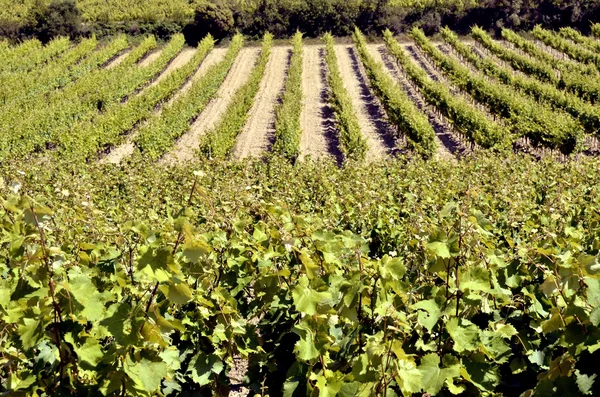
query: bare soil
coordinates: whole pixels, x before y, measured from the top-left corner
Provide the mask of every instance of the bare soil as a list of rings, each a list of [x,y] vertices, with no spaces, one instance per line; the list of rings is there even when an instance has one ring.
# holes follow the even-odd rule
[[[171,61],[167,67],[147,88],[155,86],[176,70],[182,67],[190,61],[198,49],[193,48],[185,48]]]
[[[249,114],[248,120],[243,130],[237,138],[236,145],[233,151],[233,157],[241,159],[249,157],[258,157],[266,151],[272,146],[275,136],[275,108],[279,97],[284,87],[291,54],[291,47],[278,46],[273,48],[267,65],[266,70],[252,108]]]
[[[146,67],[148,66],[158,59],[162,52],[162,49],[157,49],[146,56],[138,63],[139,67]]]
[[[300,121],[302,133],[300,141],[300,161],[309,158],[315,159],[333,156],[340,163],[343,157],[339,147],[338,133],[335,125],[333,113],[328,103],[327,72],[324,59],[325,47],[321,45],[309,45],[304,47],[303,58],[303,74],[302,78],[303,104]]]
[[[222,48],[217,48],[209,52],[192,78],[167,102],[167,106],[172,104],[175,100],[191,87],[194,81],[200,78],[204,75],[209,68],[223,59],[223,58],[228,49]],[[101,161],[101,163],[105,163],[120,164],[122,160],[132,155],[135,150],[135,145],[133,142],[139,130],[139,126],[133,132],[128,135],[126,142],[115,148],[105,157]],[[160,106],[157,111],[159,115],[162,112],[163,106]]]
[[[130,53],[130,50],[125,50],[127,51],[124,51],[113,59],[109,61],[105,67],[105,68],[109,70],[114,68],[121,64],[127,57]]]
[[[393,135],[393,129],[387,122],[384,110],[371,91],[366,81],[366,77],[353,45],[336,45],[335,50],[341,75],[346,89],[352,101],[353,107],[357,115],[359,124],[362,132],[367,142],[368,149],[366,155],[366,160],[369,161],[380,159],[386,155],[392,153],[396,145]]]
[[[192,78],[185,83],[181,90],[176,93],[168,102],[169,106],[171,104],[178,98],[190,89],[194,82],[203,76],[209,68],[223,60],[224,57],[227,52],[227,48],[215,48],[209,52]]]
[[[209,103],[204,110],[194,122],[189,131],[180,138],[171,152],[167,153],[159,162],[164,165],[171,165],[188,161],[193,161],[195,152],[199,147],[201,137],[218,123],[227,109],[235,93],[249,78],[251,69],[256,63],[260,49],[258,48],[243,48],[240,52],[218,93],[216,98]]]

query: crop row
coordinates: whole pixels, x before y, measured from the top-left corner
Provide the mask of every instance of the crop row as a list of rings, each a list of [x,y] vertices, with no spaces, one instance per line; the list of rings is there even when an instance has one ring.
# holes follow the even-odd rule
[[[264,37],[261,52],[257,63],[251,72],[247,82],[237,90],[233,97],[231,102],[224,113],[225,117],[222,118],[216,126],[206,133],[201,142],[200,149],[204,155],[211,158],[215,157],[220,158],[227,156],[234,147],[237,137],[243,129],[249,113],[253,105],[255,96],[259,89],[271,52],[273,36],[267,32]]]
[[[243,44],[243,37],[238,34],[233,39],[223,60],[210,68],[201,78],[194,82],[188,92],[180,96],[169,106],[164,109],[160,114],[156,114],[148,120],[147,124],[141,128],[135,140],[135,144],[144,155],[151,159],[157,159],[169,150],[173,145],[176,139],[188,131],[193,121],[216,95],[219,88],[225,79]]]
[[[5,105],[0,109],[1,114],[19,113],[37,107],[40,101],[49,101],[48,96],[57,95],[57,91],[74,82],[103,65],[128,46],[126,36],[120,36],[101,48],[91,52],[96,45],[95,40],[90,42],[84,41],[55,61],[38,70],[33,70],[27,75],[20,78],[13,78],[11,82],[6,82],[4,88],[0,90]]]
[[[56,59],[40,68],[36,68],[30,71],[7,73],[0,75],[0,103],[5,104],[11,101],[17,100],[24,96],[34,95],[38,92],[55,88],[50,84],[57,81],[57,77],[64,75],[68,75],[71,67],[94,51],[98,45],[98,41],[94,38],[82,40],[80,43]],[[125,46],[127,42],[125,39]]]
[[[600,51],[600,43],[595,38],[586,36],[582,34],[578,31],[572,28],[568,27],[564,27],[560,29],[559,34],[565,38],[569,39],[578,44],[582,46],[588,50],[598,52]]]
[[[31,67],[31,63],[28,62],[30,57],[34,54],[42,50],[43,46],[39,40],[36,39],[32,40],[27,40],[14,47],[5,47],[5,50],[0,53],[3,57],[0,66],[0,73],[13,72],[23,70],[27,70]]]
[[[0,75],[18,73],[25,73],[41,66],[45,63],[61,55],[71,47],[71,42],[68,37],[59,37],[52,40],[44,46],[34,50],[15,59],[16,62],[10,68],[10,64],[6,64],[0,67]],[[0,47],[0,59],[5,59],[10,60],[12,52],[10,47]],[[33,43],[37,46],[37,43]]]
[[[550,148],[559,149],[566,153],[574,150],[577,144],[581,127],[570,115],[563,112],[553,110],[520,93],[510,86],[489,81],[482,77],[474,74],[459,62],[445,55],[431,43],[421,29],[413,29],[412,36],[420,47],[434,62],[441,69],[446,73],[457,86],[472,95],[475,99],[489,108],[491,112],[508,120],[513,133],[517,138],[523,136]]]
[[[180,68],[174,71],[157,84],[147,89],[123,103],[115,103],[110,106],[101,114],[92,120],[88,120],[82,125],[75,128],[78,134],[68,134],[64,135],[65,140],[61,145],[67,155],[74,153],[85,158],[93,158],[98,154],[121,143],[128,132],[132,131],[137,124],[151,116],[153,111],[162,103],[174,95],[198,68],[207,55],[214,46],[214,39],[209,35],[199,43],[198,48],[192,59]]]
[[[384,107],[390,123],[397,127],[399,134],[403,132],[412,148],[417,152],[425,157],[430,157],[436,152],[437,148],[435,133],[427,118],[417,107],[397,83],[384,70],[382,64],[376,62],[369,53],[364,36],[357,28],[353,36],[359,55],[364,66],[372,88]]]
[[[563,109],[579,120],[587,132],[596,134],[600,133],[600,108],[589,103],[571,93],[559,89],[554,85],[542,82],[535,78],[529,77],[515,73],[513,69],[501,66],[488,57],[476,55],[469,46],[460,41],[458,37],[450,29],[442,29],[443,39],[450,44],[461,56],[466,59],[478,69],[487,75],[513,87],[517,88],[536,100],[544,102],[555,108]],[[489,36],[482,32],[478,32],[478,37],[488,40]]]
[[[391,31],[385,30],[384,35],[388,50],[402,67],[408,77],[420,90],[425,100],[443,114],[452,124],[455,129],[469,140],[484,148],[491,148],[500,145],[506,133],[498,123],[489,119],[486,115],[461,98],[452,94],[445,85],[431,79],[424,70],[411,61],[409,57],[394,38]]]
[[[133,94],[162,72],[173,58],[179,53],[184,43],[183,35],[176,35],[169,42],[155,61],[146,67],[140,67],[134,63],[127,62],[112,69],[102,69],[88,75],[76,84],[68,87],[55,97],[55,101],[38,107],[18,124],[9,138],[9,150],[12,155],[26,154],[32,151],[55,146],[63,134],[77,133],[71,129],[76,123],[92,118],[112,103],[125,99],[129,95]],[[142,54],[147,52],[148,48],[143,46],[140,50],[136,49],[127,56],[138,61]],[[27,141],[21,138],[27,136]]]
[[[284,92],[281,97],[281,104],[277,106],[275,112],[276,116],[275,129],[275,142],[273,146],[273,151],[280,154],[294,162],[298,157],[300,153],[300,138],[302,133],[300,123],[303,95],[302,90],[303,56],[303,44],[302,33],[298,32],[294,36],[292,41],[293,49]]]
[[[74,95],[73,92],[87,92],[92,89],[97,79],[110,72],[117,76],[117,71],[98,70],[99,66],[103,65],[128,45],[126,37],[120,36],[113,40],[109,44],[98,50],[78,62],[71,68],[54,67],[52,72],[49,72],[45,84],[41,81],[23,96],[0,109],[1,126],[17,125],[32,114],[41,110],[39,105],[41,101],[48,106],[57,105]],[[147,38],[129,54],[119,67],[120,72],[135,63],[156,46],[156,40],[152,36]]]
[[[597,72],[595,67],[591,67],[571,60],[567,60],[557,59],[533,42],[524,38],[510,29],[503,29],[501,33],[505,40],[526,53],[554,67],[563,72],[566,71],[575,72],[584,75],[593,75]]]
[[[566,54],[573,59],[579,62],[592,65],[600,69],[600,55],[586,49],[562,37],[557,33],[544,29],[537,25],[532,31],[532,34],[547,45],[560,51]]]
[[[328,70],[329,101],[335,116],[336,124],[339,134],[340,148],[346,159],[355,160],[359,160],[364,159],[367,148],[366,141],[362,135],[360,125],[350,97],[344,85],[344,82],[340,73],[334,46],[334,40],[330,33],[323,36],[325,44],[325,58]]]
[[[543,51],[544,56],[542,59],[530,58],[519,54],[515,51],[510,50],[505,47],[494,42],[490,36],[481,29],[475,28],[472,33],[473,37],[483,46],[504,61],[508,63],[515,69],[544,81],[554,84],[558,88],[573,93],[586,100],[594,103],[600,100],[600,83],[594,76],[582,73],[579,71],[561,68],[559,78],[550,65],[556,65],[556,62],[550,62],[545,56],[552,58],[552,56]],[[512,37],[513,33],[507,33],[507,37],[511,37],[512,42],[518,42],[524,48],[531,48],[532,43],[519,37]]]

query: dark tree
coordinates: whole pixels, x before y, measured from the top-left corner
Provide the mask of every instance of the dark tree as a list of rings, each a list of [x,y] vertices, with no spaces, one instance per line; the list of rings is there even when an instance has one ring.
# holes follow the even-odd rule
[[[73,38],[79,36],[82,24],[81,13],[76,4],[75,0],[55,0],[46,8],[38,7],[34,10],[31,22],[32,24],[31,33],[43,42],[47,42],[56,37],[63,36],[67,36]]]
[[[224,2],[208,2],[199,4],[196,10],[193,24],[187,26],[184,32],[188,43],[194,45],[204,38],[209,33],[216,39],[222,39],[232,34],[235,25],[234,21],[233,12],[230,6]]]

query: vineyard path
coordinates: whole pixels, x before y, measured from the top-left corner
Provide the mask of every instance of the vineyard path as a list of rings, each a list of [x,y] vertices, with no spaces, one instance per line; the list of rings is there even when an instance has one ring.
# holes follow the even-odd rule
[[[249,117],[243,130],[238,137],[233,152],[233,157],[242,159],[249,157],[258,157],[267,150],[272,143],[275,137],[275,109],[280,95],[284,87],[286,78],[291,51],[291,47],[278,46],[273,48],[260,87],[249,115]]]
[[[209,103],[192,125],[189,131],[180,138],[171,152],[167,153],[160,161],[161,164],[166,165],[180,163],[193,160],[195,154],[195,150],[199,148],[201,137],[218,123],[227,109],[235,93],[250,77],[251,71],[257,60],[260,48],[242,48],[224,82],[217,93],[217,97],[211,101]]]
[[[210,67],[222,61],[226,54],[228,49],[226,48],[215,48],[209,52],[192,78],[188,80],[180,90],[168,101],[168,105],[171,105],[178,98],[185,93],[192,87],[193,83],[202,77]]]
[[[217,48],[210,51],[192,78],[169,100],[168,105],[172,104],[176,98],[177,98],[190,88],[194,81],[202,77],[210,67],[221,61],[228,50],[225,48]],[[112,150],[108,155],[101,160],[102,163],[107,163],[118,164],[125,158],[130,156],[135,150],[135,144],[133,143],[137,135],[138,129],[129,135],[126,142]],[[162,108],[158,110],[160,115]]]
[[[151,52],[141,60],[138,64],[139,67],[146,67],[150,65],[156,60],[159,58],[162,52],[162,49],[158,49]]]
[[[310,155],[312,159],[326,157],[333,154],[337,157],[341,156],[338,145],[336,145],[337,135],[332,112],[327,102],[326,67],[324,57],[325,47],[321,45],[306,45],[303,50],[303,63],[302,82],[303,102],[300,123],[302,133],[300,141],[300,161]]]
[[[178,69],[182,67],[190,61],[193,57],[197,50],[196,48],[184,48],[169,64],[162,74],[160,74],[146,89],[156,86],[158,84],[173,72]]]
[[[361,64],[352,45],[335,45],[335,50],[341,76],[357,116],[360,128],[366,140],[368,149],[366,155],[366,161],[372,160],[381,159],[392,150],[395,144],[391,134],[391,129],[385,118],[385,113],[370,90],[366,82],[366,77],[361,68]]]
[[[125,50],[127,51],[124,51],[113,59],[109,61],[105,68],[109,70],[114,68],[121,64],[127,57],[129,55],[131,51],[129,50]]]

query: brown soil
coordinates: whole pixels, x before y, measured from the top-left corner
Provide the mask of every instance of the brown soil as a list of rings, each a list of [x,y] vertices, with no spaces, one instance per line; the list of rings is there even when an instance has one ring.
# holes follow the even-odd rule
[[[130,53],[130,50],[126,50],[120,54],[110,61],[109,60],[108,64],[104,67],[109,70],[114,68],[121,64],[127,57]]]
[[[240,52],[218,93],[216,98],[209,103],[192,125],[189,131],[180,138],[171,152],[167,153],[160,161],[161,164],[168,165],[194,160],[195,152],[199,147],[201,137],[218,123],[229,105],[236,91],[246,82],[250,75],[250,71],[255,64],[260,50],[259,48],[243,48]]]
[[[198,49],[192,48],[185,48],[172,60],[164,71],[164,72],[159,75],[147,88],[155,86],[176,70],[182,67],[190,61],[193,57],[197,50]]]
[[[238,137],[233,153],[234,158],[258,157],[263,153],[268,150],[274,141],[275,133],[275,108],[278,98],[284,87],[286,74],[288,68],[291,51],[291,47],[274,47],[267,65],[265,74],[251,110],[246,124],[243,130]]]
[[[158,49],[150,53],[141,60],[138,65],[141,67],[146,67],[148,66],[158,59],[162,52],[162,49]]]
[[[303,103],[300,122],[302,134],[300,141],[300,160],[306,159],[308,155],[313,159],[333,156],[341,163],[342,155],[339,149],[339,142],[332,111],[327,102],[328,96],[328,90],[326,81],[327,75],[324,56],[325,49],[324,45],[309,45],[304,47],[303,58],[303,73],[302,77]]]
[[[215,48],[209,52],[206,57],[202,62],[199,68],[192,78],[186,82],[180,91],[179,91],[169,100],[168,105],[172,104],[175,100],[190,89],[194,82],[203,76],[210,67],[220,62],[224,57],[227,52],[227,48]]]
[[[359,124],[368,146],[366,157],[368,161],[382,158],[393,151],[396,145],[393,136],[393,128],[387,122],[384,110],[369,88],[366,79],[366,75],[364,71],[353,46],[349,45],[336,45],[335,50],[341,75],[346,89],[352,102],[353,107],[357,115]]]

